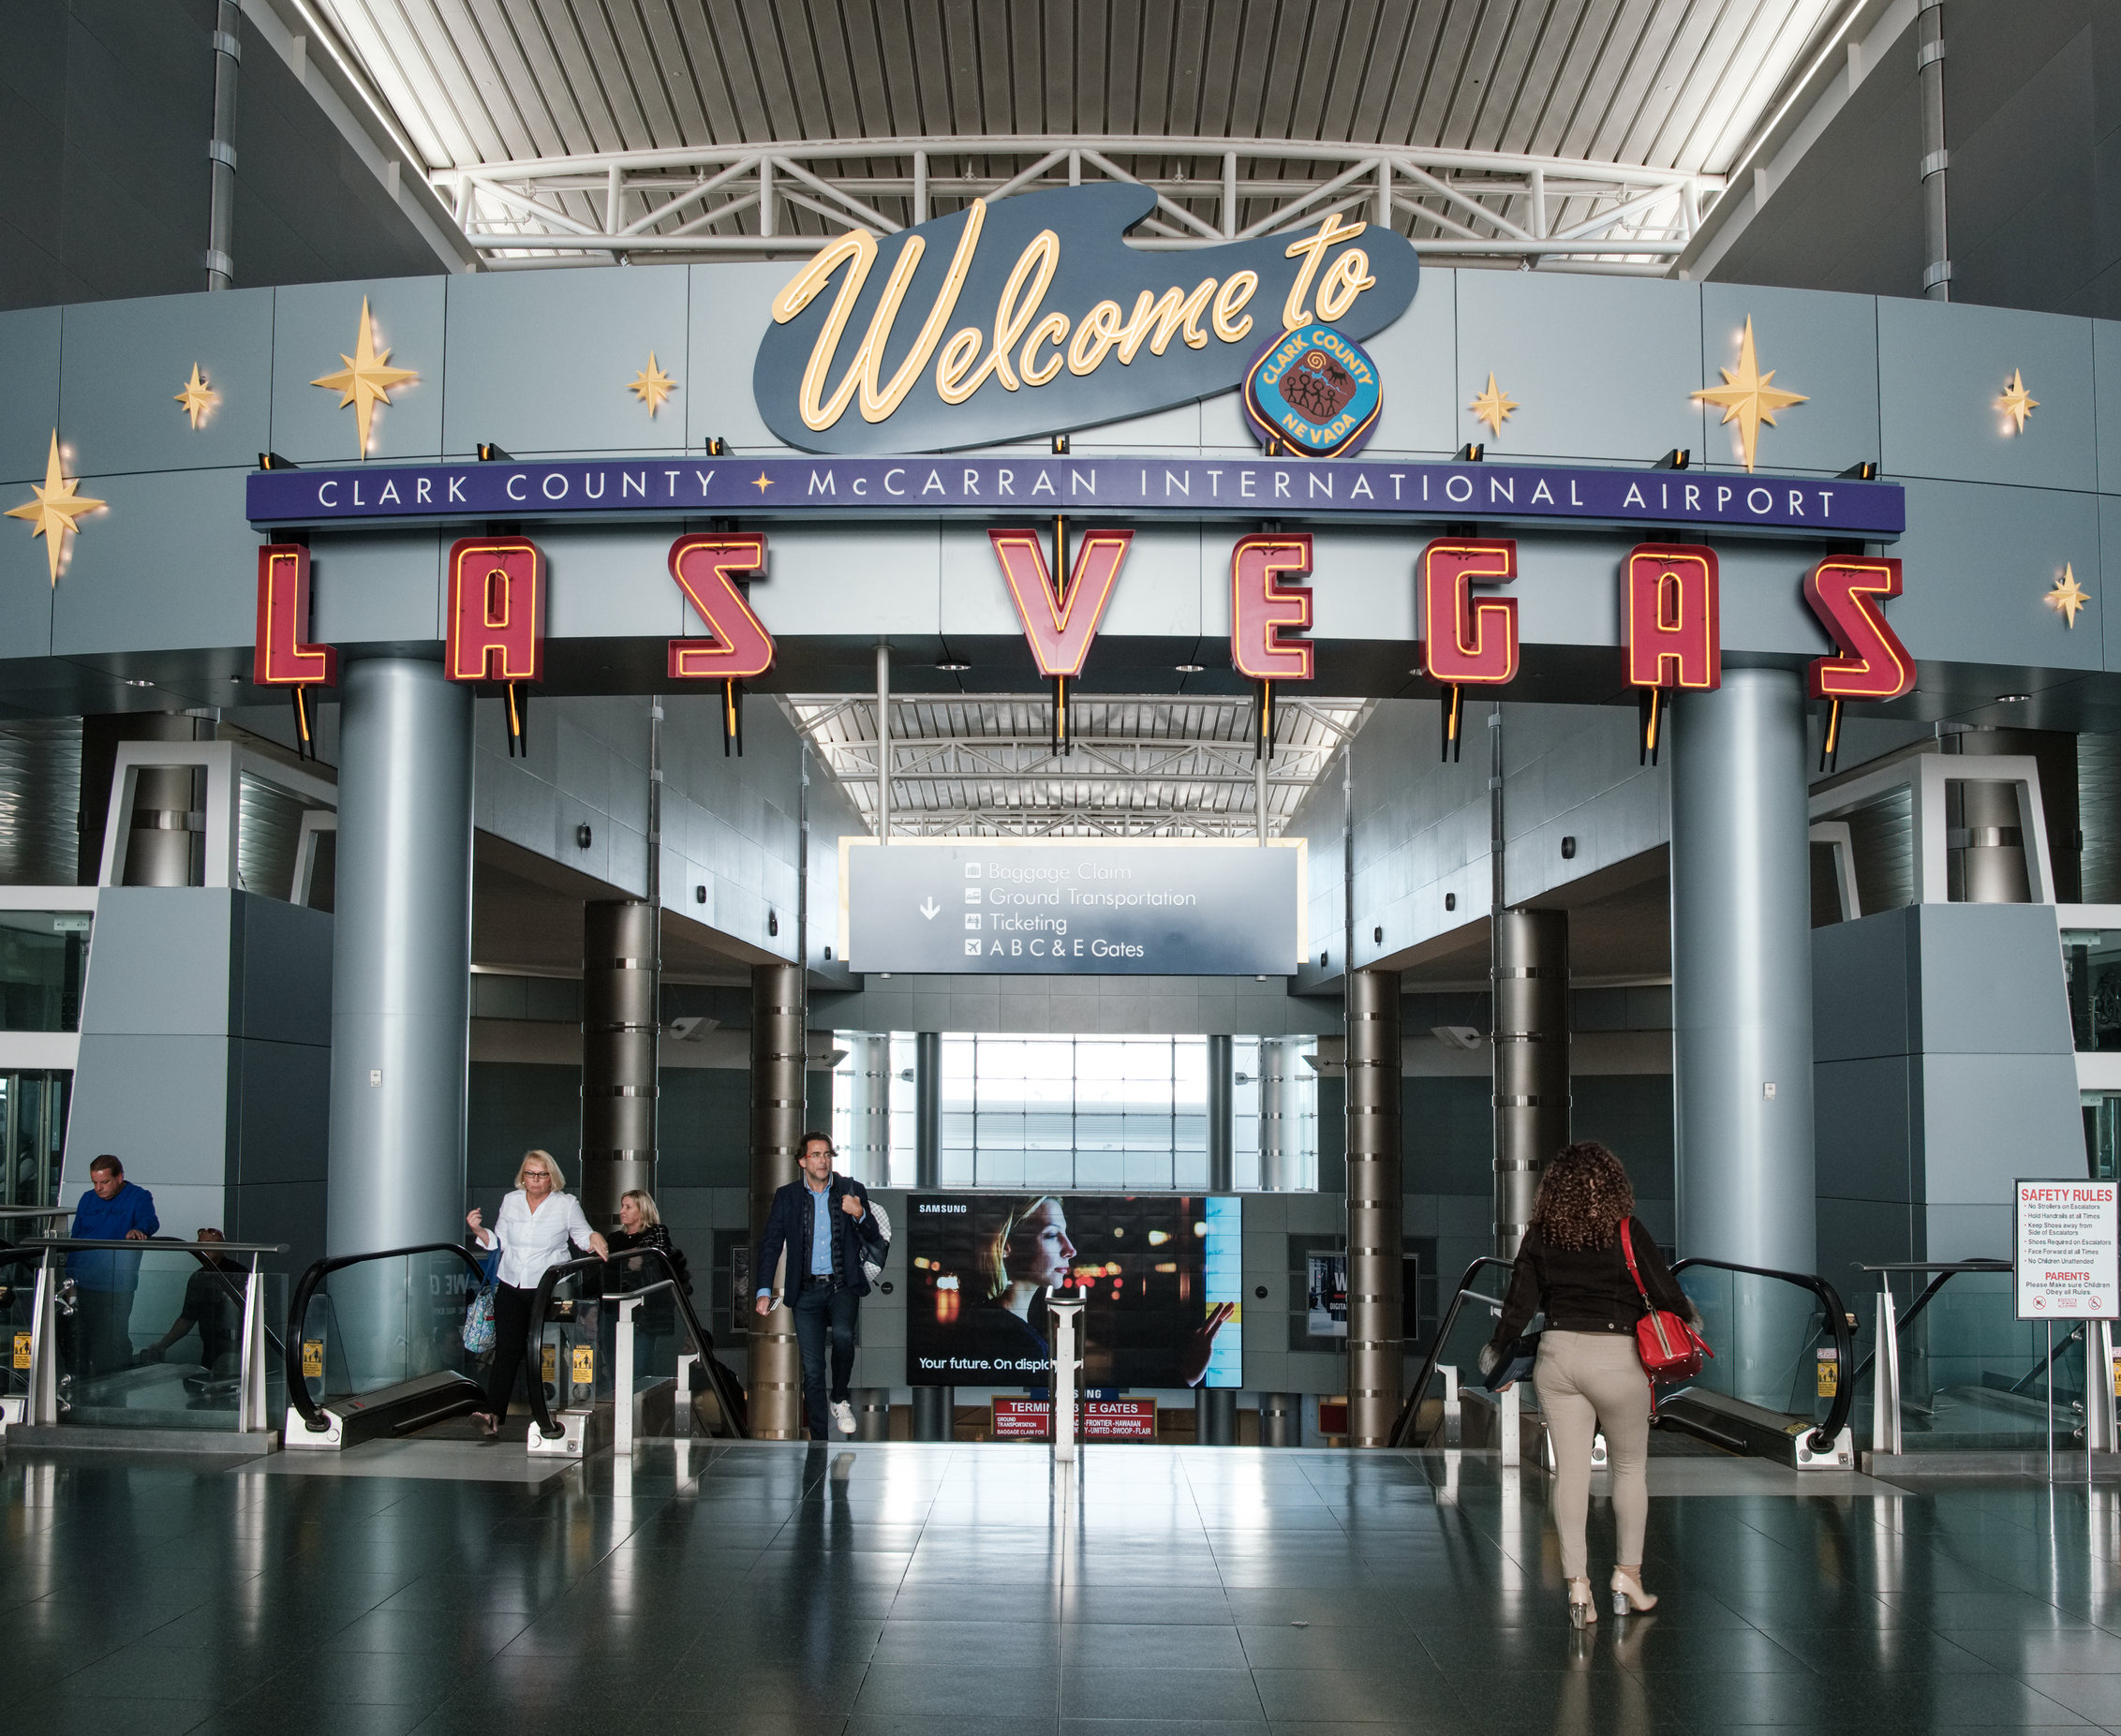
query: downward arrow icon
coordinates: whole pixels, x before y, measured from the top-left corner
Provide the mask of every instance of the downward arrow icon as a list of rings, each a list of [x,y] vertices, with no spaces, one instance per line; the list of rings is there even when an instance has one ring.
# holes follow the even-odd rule
[[[932,921],[935,916],[940,913],[940,907],[931,897],[917,907],[926,919]]]

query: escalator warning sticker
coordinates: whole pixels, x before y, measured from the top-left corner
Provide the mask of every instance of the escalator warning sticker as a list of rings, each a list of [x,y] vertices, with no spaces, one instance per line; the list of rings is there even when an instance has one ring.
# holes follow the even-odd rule
[[[573,1347],[571,1353],[571,1377],[574,1385],[584,1386],[592,1384],[594,1379],[594,1349],[592,1345],[584,1344]]]
[[[1816,1392],[1818,1398],[1833,1398],[1838,1392],[1838,1353],[1836,1348],[1825,1347],[1817,1350]]]
[[[304,1379],[319,1379],[323,1377],[324,1346],[322,1340],[304,1340],[302,1344],[302,1373]]]
[[[27,1371],[31,1365],[32,1334],[26,1331],[17,1331],[13,1337],[12,1367],[18,1371]]]
[[[556,1346],[549,1342],[541,1346],[541,1379],[549,1388],[556,1380]]]

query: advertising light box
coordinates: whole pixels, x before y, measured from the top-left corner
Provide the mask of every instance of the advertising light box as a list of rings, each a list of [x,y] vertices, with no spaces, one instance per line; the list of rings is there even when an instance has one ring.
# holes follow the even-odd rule
[[[1053,1290],[1084,1292],[1082,1387],[1100,1388],[1241,1387],[1241,1206],[1237,1197],[1177,1194],[914,1194],[908,1202],[912,1296],[909,1299],[908,1364],[911,1385],[1046,1387],[1053,1359],[1045,1302]]]
[[[1299,839],[1275,843],[1068,841],[1056,843],[954,838],[945,840],[842,840],[842,945],[848,964],[858,972],[946,974],[1287,975],[1302,959],[1305,852]]]

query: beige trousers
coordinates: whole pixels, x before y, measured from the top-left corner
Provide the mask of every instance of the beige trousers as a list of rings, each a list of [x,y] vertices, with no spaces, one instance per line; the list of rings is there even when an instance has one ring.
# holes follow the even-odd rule
[[[1633,1332],[1584,1333],[1550,1330],[1542,1332],[1534,1380],[1551,1437],[1557,1465],[1553,1503],[1565,1577],[1587,1578],[1586,1527],[1594,1435],[1602,1428],[1606,1437],[1617,1537],[1617,1561],[1632,1565],[1641,1564],[1647,1516],[1646,1465],[1651,1394]]]

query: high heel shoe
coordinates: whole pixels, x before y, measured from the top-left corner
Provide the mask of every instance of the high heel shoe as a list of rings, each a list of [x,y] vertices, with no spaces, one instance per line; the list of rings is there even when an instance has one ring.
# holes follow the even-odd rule
[[[1645,1612],[1654,1609],[1659,1600],[1657,1596],[1647,1593],[1641,1585],[1639,1567],[1631,1568],[1616,1565],[1609,1582],[1615,1615],[1626,1615],[1632,1610]]]
[[[1568,1613],[1572,1627],[1580,1629],[1595,1623],[1598,1619],[1591,1593],[1589,1578],[1567,1580]]]

